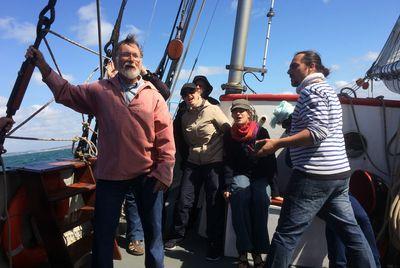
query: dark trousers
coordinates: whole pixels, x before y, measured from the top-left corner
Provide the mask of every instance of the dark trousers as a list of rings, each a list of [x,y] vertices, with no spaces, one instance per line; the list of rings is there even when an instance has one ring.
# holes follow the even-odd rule
[[[131,190],[134,194],[139,214],[143,225],[145,244],[145,266],[149,268],[160,268],[164,267],[163,263],[164,255],[161,226],[161,222],[163,202],[163,193],[159,191],[154,192],[154,187],[156,182],[155,178],[148,177],[143,175],[131,180],[117,181],[97,180],[96,193],[95,212],[93,225],[94,231],[94,236],[92,254],[92,268],[113,267],[113,243],[123,201],[127,192]]]
[[[329,266],[338,268],[342,267],[344,268],[350,266],[347,260],[351,261],[351,258],[347,258],[346,249],[344,244],[337,233],[330,226],[326,225],[326,235],[328,250]],[[351,203],[354,213],[356,220],[364,234],[372,251],[374,257],[375,263],[377,267],[381,267],[379,256],[379,252],[376,245],[375,236],[368,216],[363,208],[356,198],[349,194],[349,199]]]
[[[173,236],[176,238],[183,238],[188,224],[190,211],[198,198],[201,187],[204,185],[205,195],[206,195],[207,235],[210,245],[222,250],[223,240],[223,236],[225,205],[221,189],[222,185],[222,163],[217,163],[209,164],[200,166],[188,163],[183,173],[178,201],[175,208],[174,217]]]

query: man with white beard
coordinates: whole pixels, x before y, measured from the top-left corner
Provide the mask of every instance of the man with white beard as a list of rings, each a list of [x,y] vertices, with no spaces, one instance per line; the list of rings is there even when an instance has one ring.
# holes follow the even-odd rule
[[[81,113],[91,114],[95,115],[99,123],[99,136],[98,149],[99,153],[95,168],[95,177],[97,182],[96,193],[95,214],[93,223],[94,231],[94,237],[92,253],[92,267],[113,267],[113,242],[119,218],[122,203],[127,192],[131,189],[135,198],[144,230],[145,246],[145,266],[158,268],[164,267],[163,262],[164,255],[161,229],[162,223],[163,192],[169,187],[172,181],[172,173],[175,160],[175,147],[173,138],[172,121],[168,108],[164,100],[152,83],[143,80],[140,75],[143,54],[138,43],[133,35],[128,35],[124,40],[118,43],[113,58],[118,73],[115,77],[98,81],[90,84],[76,86],[69,83],[54,72],[45,61],[41,52],[31,46],[27,49],[26,58],[31,58],[42,74],[43,80],[53,92],[56,101]]]

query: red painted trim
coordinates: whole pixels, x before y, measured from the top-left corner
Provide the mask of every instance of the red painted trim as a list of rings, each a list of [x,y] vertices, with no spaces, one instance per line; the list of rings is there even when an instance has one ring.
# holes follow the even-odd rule
[[[245,94],[230,94],[228,95],[221,95],[220,98],[221,101],[232,101],[236,99],[243,99],[245,98],[249,100],[262,101],[284,101],[282,100],[291,101],[297,101],[299,95],[295,94]]]
[[[372,98],[354,98],[350,99],[345,97],[340,97],[340,100],[342,104],[349,104],[353,103],[353,105],[375,106],[382,106],[383,102],[386,107],[400,108],[400,101],[394,100],[383,100]]]
[[[236,99],[241,99],[245,98],[251,101],[281,101],[285,100],[291,102],[296,102],[298,98],[298,94],[230,94],[228,95],[221,95],[220,98],[221,101],[232,101]],[[348,104],[353,103],[353,105],[374,106],[382,106],[382,100],[377,99],[373,98],[354,98],[350,99],[345,97],[340,97],[341,104]],[[400,101],[394,100],[384,100],[383,102],[386,107],[400,108]]]

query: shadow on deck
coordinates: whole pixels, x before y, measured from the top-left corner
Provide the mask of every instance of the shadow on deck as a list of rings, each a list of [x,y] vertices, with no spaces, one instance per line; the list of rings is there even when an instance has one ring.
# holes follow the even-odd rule
[[[235,267],[237,266],[235,258],[228,257],[224,257],[217,261],[213,262],[208,261],[205,259],[206,251],[206,240],[196,234],[192,230],[188,233],[187,237],[180,247],[173,251],[165,251],[165,257],[164,262],[165,268],[174,268],[178,267],[187,268],[220,267]],[[122,256],[122,261],[114,260],[114,268],[137,267],[144,267],[144,255],[140,256],[134,256],[127,253],[125,249],[126,244],[124,236],[119,236],[117,240]]]

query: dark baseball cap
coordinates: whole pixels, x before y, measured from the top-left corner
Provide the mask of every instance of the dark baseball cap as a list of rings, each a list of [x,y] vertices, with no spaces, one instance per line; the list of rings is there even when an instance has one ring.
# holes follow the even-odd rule
[[[202,81],[205,83],[206,88],[204,88],[204,91],[203,95],[207,97],[211,93],[213,89],[212,85],[211,85],[206,77],[202,75],[198,75],[193,78],[193,83],[197,84],[196,83],[196,82],[201,80]]]
[[[180,93],[181,96],[183,97],[190,93],[194,93],[196,90],[196,85],[193,83],[185,83],[182,87]]]

